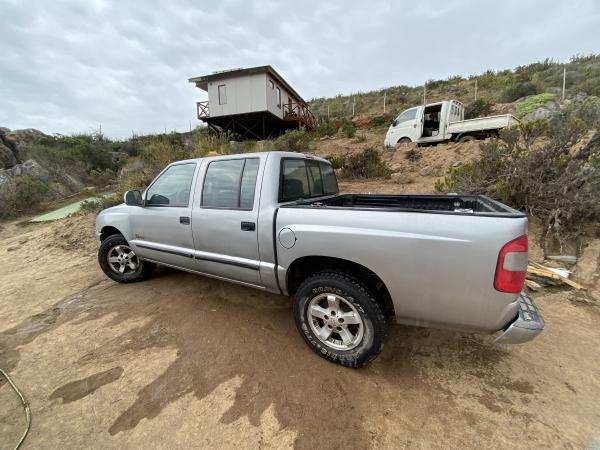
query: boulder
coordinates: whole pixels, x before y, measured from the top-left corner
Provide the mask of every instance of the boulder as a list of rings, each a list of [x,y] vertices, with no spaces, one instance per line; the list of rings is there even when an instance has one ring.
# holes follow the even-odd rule
[[[523,123],[534,121],[541,120],[545,119],[551,122],[557,121],[559,116],[560,110],[560,104],[554,100],[550,100],[544,104],[544,105],[525,115],[521,120]]]
[[[38,130],[31,128],[27,129],[9,131],[2,136],[3,143],[11,148],[16,157],[21,160],[26,158],[26,148],[30,145],[35,143],[44,138],[48,137],[47,135]]]
[[[51,178],[52,178],[49,172],[41,166],[34,160],[28,160],[23,163],[14,165],[14,166],[8,169],[0,169],[0,191],[5,186],[11,183],[16,178],[24,176],[29,176],[37,178],[45,182],[50,182]]]
[[[17,160],[14,155],[12,150],[10,148],[3,144],[0,139],[0,169],[5,169],[10,168],[17,164]]]
[[[11,131],[9,128],[4,127],[0,127],[0,136],[2,136]]]

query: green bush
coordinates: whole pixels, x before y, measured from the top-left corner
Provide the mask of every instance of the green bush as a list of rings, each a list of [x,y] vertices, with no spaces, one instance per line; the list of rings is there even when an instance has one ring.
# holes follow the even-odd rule
[[[391,171],[385,162],[381,158],[380,154],[374,149],[368,148],[361,152],[345,156],[342,161],[341,176],[347,178],[389,178],[391,175]]]
[[[341,128],[343,133],[347,138],[351,138],[355,136],[357,127],[356,127],[355,123],[349,120],[345,119],[342,123],[342,124]]]
[[[509,103],[517,100],[520,98],[532,95],[538,94],[538,88],[534,83],[530,82],[525,82],[508,86],[503,92],[501,98],[501,102]]]
[[[551,100],[555,99],[555,95],[551,93],[544,93],[536,95],[527,98],[518,104],[515,113],[515,117],[521,118],[533,111],[542,106],[547,102]]]
[[[465,106],[465,119],[470,119],[480,117],[489,116],[491,113],[493,104],[487,100],[480,98]]]
[[[87,211],[92,212],[98,212],[102,210],[123,203],[123,196],[119,194],[113,194],[113,195],[101,197],[97,197],[85,200],[81,204],[80,209],[85,212]]]
[[[30,176],[23,176],[14,179],[4,185],[0,193],[0,218],[5,219],[9,219],[17,217],[21,215],[35,212],[39,210],[42,202],[50,197],[51,191],[46,183],[37,178]]]
[[[309,150],[309,145],[311,138],[305,129],[295,129],[291,130],[288,130],[274,141],[274,150],[300,152],[305,152]]]
[[[450,169],[443,181],[436,185],[436,191],[486,195],[496,198],[545,221],[547,232],[561,243],[581,233],[586,221],[600,222],[600,136],[596,135],[583,149],[574,152],[575,145],[592,130],[600,128],[600,102],[596,101],[577,102],[561,113],[558,123],[550,129],[545,122],[534,122],[507,129],[501,133],[501,139],[481,143],[481,158],[457,168]]]
[[[344,165],[346,161],[346,155],[332,155],[330,156],[326,156],[325,159],[327,159],[331,164],[334,170],[335,169],[341,169]]]

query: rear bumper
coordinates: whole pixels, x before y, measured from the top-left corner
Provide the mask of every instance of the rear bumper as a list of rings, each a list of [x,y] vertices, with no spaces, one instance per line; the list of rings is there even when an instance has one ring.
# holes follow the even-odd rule
[[[495,343],[510,344],[518,344],[530,341],[536,337],[544,328],[544,321],[538,309],[531,298],[524,293],[521,293],[519,299],[519,314],[515,321],[511,323],[501,335],[496,338]]]

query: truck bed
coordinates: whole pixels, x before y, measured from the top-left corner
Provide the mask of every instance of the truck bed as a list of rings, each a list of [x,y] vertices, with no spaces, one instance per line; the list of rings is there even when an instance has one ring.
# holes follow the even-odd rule
[[[506,115],[501,115],[477,118],[448,123],[447,132],[454,134],[491,129],[498,129],[519,124],[519,120],[510,114],[504,114]]]
[[[523,213],[485,196],[465,195],[389,195],[345,194],[320,199],[302,200],[282,206],[286,207],[297,207],[347,209],[354,209],[388,211],[399,211],[431,213],[502,217],[525,217]]]

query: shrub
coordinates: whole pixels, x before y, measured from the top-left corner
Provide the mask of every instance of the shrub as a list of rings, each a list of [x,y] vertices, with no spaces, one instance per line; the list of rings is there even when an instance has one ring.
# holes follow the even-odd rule
[[[102,210],[122,203],[122,195],[118,194],[115,194],[107,196],[90,198],[82,202],[80,207],[81,211],[98,212]]]
[[[563,112],[557,125],[550,129],[545,122],[535,122],[508,129],[501,133],[501,139],[482,143],[480,159],[449,171],[444,180],[437,184],[436,189],[441,192],[455,191],[460,193],[483,194],[494,197],[545,221],[547,233],[562,243],[581,233],[584,221],[600,221],[600,137],[593,138],[582,150],[574,151],[575,146],[589,131],[600,127],[600,104],[596,101],[587,101],[575,104]]]
[[[352,121],[345,119],[342,123],[342,124],[341,128],[343,133],[347,138],[351,138],[355,136],[357,127],[356,126]]]
[[[516,84],[510,86],[505,89],[501,96],[501,101],[508,103],[515,101],[520,98],[525,97],[530,95],[534,95],[538,93],[538,89],[536,85],[531,82],[524,82]]]
[[[288,130],[282,135],[275,140],[274,145],[275,150],[291,151],[296,152],[305,152],[309,150],[309,145],[311,138],[305,129],[294,129],[292,130]]]
[[[515,116],[521,118],[533,111],[542,106],[547,102],[554,99],[555,95],[551,93],[543,93],[541,94],[535,95],[527,98],[518,104],[516,109]]]
[[[346,155],[334,155],[325,157],[331,164],[333,169],[341,169],[344,165],[346,161]]]
[[[355,136],[356,143],[362,143],[366,141],[367,139],[366,134],[364,133],[360,133]]]
[[[390,178],[391,172],[386,163],[382,160],[380,154],[374,149],[368,148],[359,153],[345,156],[342,165],[341,177],[350,178],[377,178],[379,177]]]
[[[470,119],[474,118],[487,116],[491,114],[492,110],[492,103],[487,100],[480,98],[469,104],[465,108],[465,119]]]
[[[38,211],[42,202],[50,197],[51,191],[47,184],[37,178],[28,175],[16,178],[6,183],[0,192],[0,218],[4,219],[8,219],[16,217],[20,215]]]
[[[337,132],[339,128],[339,124],[337,124],[331,121],[326,117],[321,121],[317,129],[317,134],[320,136],[332,136]],[[337,127],[335,126],[338,125]]]

